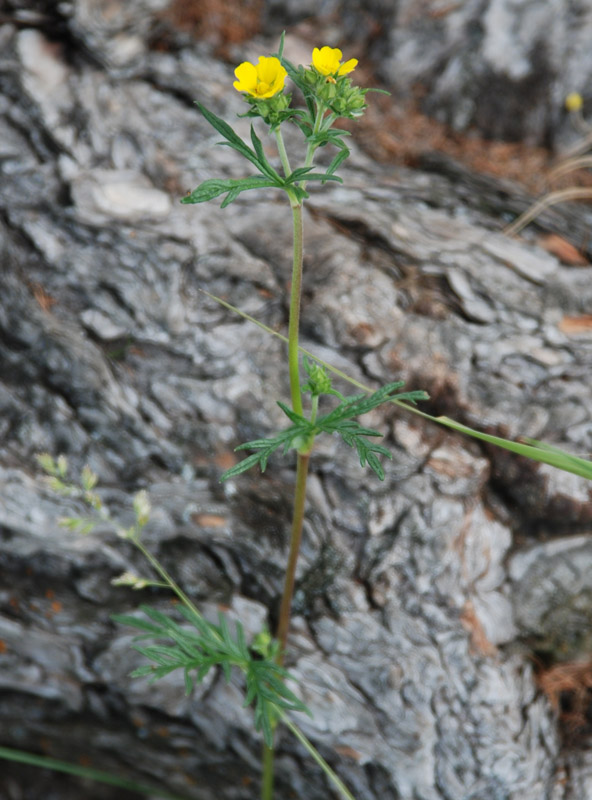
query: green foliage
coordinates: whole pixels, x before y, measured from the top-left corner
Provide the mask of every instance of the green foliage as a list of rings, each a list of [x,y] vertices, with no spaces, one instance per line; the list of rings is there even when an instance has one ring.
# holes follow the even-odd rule
[[[63,517],[58,520],[60,525],[74,533],[77,533],[83,535],[87,535],[93,531],[97,524],[98,520],[94,517]]]
[[[68,468],[67,458],[61,454],[56,460],[48,453],[43,453],[36,456],[36,460],[41,467],[48,475],[62,479],[66,477]]]
[[[550,465],[564,471],[592,480],[592,461],[572,454],[560,448],[526,437],[522,437],[526,444],[509,440],[472,429],[445,416],[433,417],[422,412],[417,413],[449,428],[528,458],[532,460]]]
[[[120,777],[114,774],[79,764],[72,763],[46,756],[5,747],[0,747],[0,758],[22,764],[72,775],[87,781],[95,781],[119,788],[125,791],[149,796],[153,800],[157,798],[161,800],[189,800],[185,797],[164,791],[155,787],[146,786],[135,781]],[[88,796],[86,790],[83,796]]]
[[[265,657],[261,656],[260,635],[256,636],[257,650],[247,647],[243,626],[237,620],[233,638],[225,615],[219,614],[218,626],[209,622],[194,610],[181,606],[180,611],[192,627],[182,626],[165,614],[149,606],[143,605],[139,608],[148,619],[125,615],[114,615],[114,621],[142,631],[136,642],[148,639],[157,640],[153,645],[134,644],[135,649],[152,662],[135,670],[131,677],[150,677],[152,682],[178,669],[183,670],[187,695],[193,690],[195,682],[201,683],[213,667],[220,667],[228,681],[234,666],[245,674],[246,684],[245,706],[253,704],[256,729],[261,730],[267,746],[271,747],[278,709],[309,712],[307,708],[284,683],[290,676],[288,672],[276,663],[279,644],[274,641],[266,647]]]
[[[302,113],[299,109],[293,109],[289,107],[292,99],[290,94],[285,94],[281,93],[269,98],[261,99],[244,95],[244,98],[251,107],[249,111],[244,114],[239,115],[239,117],[261,117],[270,127],[270,132],[274,131],[283,123],[294,118]]]
[[[189,204],[195,204],[209,201],[223,194],[227,195],[223,201],[221,207],[224,208],[236,199],[241,192],[248,190],[269,187],[283,187],[283,182],[280,178],[281,183],[273,179],[259,176],[253,176],[251,177],[236,179],[209,179],[203,182],[192,192],[181,200],[182,203]]]
[[[225,194],[221,207],[225,207],[238,198],[240,193],[251,189],[270,188],[282,189],[290,194],[300,203],[308,196],[306,190],[297,184],[303,180],[324,182],[331,181],[343,182],[333,174],[336,167],[332,164],[326,173],[312,173],[312,167],[303,167],[295,170],[286,178],[281,177],[265,156],[262,143],[252,126],[250,134],[253,147],[249,147],[234,131],[231,126],[199,103],[196,104],[205,118],[225,139],[221,144],[231,147],[254,165],[262,175],[235,179],[224,179],[212,178],[201,183],[196,189],[181,200],[182,204],[195,204],[205,202]]]
[[[342,394],[332,388],[332,382],[330,377],[326,368],[312,359],[305,356],[303,360],[303,365],[309,379],[301,387],[302,392],[310,392],[313,398],[324,394],[337,396],[344,401],[345,399]]]
[[[279,406],[293,424],[271,438],[260,439],[241,444],[235,450],[253,450],[257,451],[225,472],[221,477],[222,482],[241,473],[258,464],[263,473],[269,458],[279,447],[283,448],[284,455],[291,449],[309,449],[316,435],[322,432],[331,434],[337,433],[347,445],[356,449],[362,466],[368,465],[380,479],[384,480],[384,471],[376,454],[391,458],[389,451],[383,446],[367,441],[367,437],[381,437],[380,432],[362,426],[352,418],[369,412],[384,402],[396,400],[409,402],[415,405],[417,401],[430,399],[424,391],[396,392],[403,386],[403,382],[392,382],[370,395],[360,394],[344,400],[328,414],[317,418],[314,422],[294,412],[284,404],[278,401]]]

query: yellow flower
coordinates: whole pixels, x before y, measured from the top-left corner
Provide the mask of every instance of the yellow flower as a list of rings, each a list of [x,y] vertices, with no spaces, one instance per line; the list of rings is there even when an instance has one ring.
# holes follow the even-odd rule
[[[340,61],[342,57],[342,51],[337,48],[332,48],[325,46],[320,49],[315,47],[312,54],[312,66],[321,74],[327,76],[343,76],[353,71],[358,63],[358,59],[351,59],[341,65]]]
[[[274,57],[259,56],[259,63],[255,65],[249,62],[242,62],[235,70],[235,76],[239,79],[232,84],[238,92],[245,92],[253,97],[261,99],[269,98],[283,90],[287,72],[278,59]]]
[[[565,99],[565,105],[566,109],[570,112],[577,112],[581,110],[583,105],[583,98],[579,93],[575,92],[571,92]]]

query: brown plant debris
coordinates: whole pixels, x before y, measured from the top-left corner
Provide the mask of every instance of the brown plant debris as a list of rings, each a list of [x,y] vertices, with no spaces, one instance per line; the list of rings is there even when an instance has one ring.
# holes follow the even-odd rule
[[[204,39],[216,44],[218,55],[225,57],[228,46],[250,40],[261,31],[262,0],[173,0],[163,16],[164,20],[178,29],[184,31],[199,40]]]
[[[592,659],[584,661],[557,664],[547,669],[541,670],[536,678],[540,688],[547,697],[551,705],[558,715],[561,728],[567,744],[573,745],[586,743],[592,733]]]

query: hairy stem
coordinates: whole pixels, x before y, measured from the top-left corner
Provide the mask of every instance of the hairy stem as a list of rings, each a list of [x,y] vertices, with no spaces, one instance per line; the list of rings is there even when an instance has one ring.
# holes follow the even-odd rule
[[[325,106],[319,105],[317,109],[317,112],[313,128],[313,136],[319,133],[326,110]],[[309,142],[307,148],[304,166],[308,167],[312,166],[314,155],[318,145]],[[306,189],[306,179],[299,183],[302,189]]]
[[[299,361],[299,331],[300,309],[302,278],[303,254],[303,230],[302,205],[294,202],[291,204],[293,216],[293,266],[291,288],[288,340],[289,375],[292,407],[295,413],[302,415],[303,410],[300,386]]]
[[[289,177],[292,171],[281,132],[279,126],[275,131],[276,141],[280,158],[284,171],[286,177]]]

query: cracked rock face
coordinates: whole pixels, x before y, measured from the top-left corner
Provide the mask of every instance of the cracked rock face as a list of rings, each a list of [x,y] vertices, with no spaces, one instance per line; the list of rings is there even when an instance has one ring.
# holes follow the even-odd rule
[[[291,225],[288,203],[253,192],[230,206],[181,206],[177,200],[206,177],[244,175],[249,167],[219,141],[192,104],[196,98],[249,134],[239,95],[231,91],[232,69],[199,45],[153,50],[148,33],[162,4],[130,3],[125,23],[109,21],[108,3],[78,3],[61,20],[62,41],[26,21],[0,27],[0,237],[0,744],[86,763],[201,800],[257,798],[260,744],[239,685],[214,674],[189,698],[176,674],[151,687],[128,676],[143,660],[130,647],[130,631],[114,625],[110,615],[135,609],[139,596],[109,582],[128,568],[146,574],[142,559],[103,526],[84,538],[59,528],[58,517],[80,510],[52,495],[35,465],[36,452],[65,453],[75,473],[86,463],[98,473],[105,501],[126,522],[136,490],[147,487],[155,510],[144,541],[209,617],[221,605],[242,620],[249,635],[274,622],[285,564],[294,471],[290,459],[277,458],[264,475],[248,474],[220,486],[218,479],[240,442],[266,435],[285,423],[275,401],[289,396],[282,342],[212,301],[201,290],[220,296],[275,330],[286,331],[289,294]],[[358,798],[585,800],[591,772],[587,757],[566,762],[561,755],[552,711],[535,686],[531,655],[519,642],[582,654],[577,628],[587,620],[590,495],[588,483],[485,448],[392,407],[370,414],[393,454],[384,483],[361,471],[355,455],[331,439],[321,440],[313,458],[289,662],[313,718],[298,722]],[[537,437],[581,453],[592,451],[591,334],[584,323],[592,303],[592,268],[565,266],[532,240],[506,238],[502,225],[531,202],[517,190],[434,159],[417,171],[378,165],[354,148],[341,186],[314,192],[307,207],[302,345],[372,388],[397,378],[432,395],[425,409],[501,435]],[[277,751],[278,796],[327,798],[325,778],[286,732]],[[79,798],[81,788],[65,777],[48,780],[10,765],[0,788],[9,798]],[[558,210],[539,217],[538,227],[577,237],[591,225],[589,212]],[[153,589],[141,599],[169,611],[169,596]],[[124,797],[91,786],[86,798]]]
[[[592,5],[576,0],[466,0],[459,2],[444,0],[400,0],[396,4],[385,0],[369,0],[362,4],[352,0],[329,0],[319,3],[266,0],[265,7],[273,22],[287,6],[291,20],[303,20],[315,13],[325,20],[327,33],[334,36],[333,47],[343,41],[334,35],[336,19],[349,40],[359,46],[367,46],[377,73],[400,99],[415,99],[424,112],[459,131],[477,130],[486,137],[560,147],[581,136],[565,109],[565,98],[572,92],[579,92],[589,104],[592,73],[592,53],[589,45],[592,32]],[[279,19],[275,28],[282,30]]]

